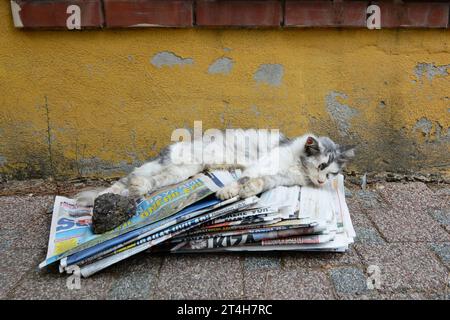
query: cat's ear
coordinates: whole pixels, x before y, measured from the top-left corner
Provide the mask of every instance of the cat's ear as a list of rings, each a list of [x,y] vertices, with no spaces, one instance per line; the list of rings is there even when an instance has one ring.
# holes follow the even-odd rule
[[[319,143],[318,142],[314,137],[308,136],[305,143],[305,152],[307,155],[308,156],[312,156],[317,154],[320,153]]]
[[[349,161],[355,157],[355,147],[354,145],[350,145],[344,146],[339,145],[337,151],[338,149],[338,160],[343,163],[349,162]]]

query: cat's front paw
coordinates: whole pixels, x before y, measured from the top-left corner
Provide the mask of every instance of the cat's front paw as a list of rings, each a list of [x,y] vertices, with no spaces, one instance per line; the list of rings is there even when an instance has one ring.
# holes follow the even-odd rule
[[[251,178],[241,186],[239,193],[240,198],[247,198],[251,196],[253,196],[262,192],[264,187],[264,180],[260,178]]]
[[[234,182],[226,186],[220,190],[216,192],[216,196],[221,200],[226,200],[234,197],[238,195],[239,194],[240,186],[237,182]]]
[[[128,189],[128,195],[131,197],[139,197],[144,195],[152,191],[153,186],[150,180],[146,178],[138,176],[134,176],[130,178]]]

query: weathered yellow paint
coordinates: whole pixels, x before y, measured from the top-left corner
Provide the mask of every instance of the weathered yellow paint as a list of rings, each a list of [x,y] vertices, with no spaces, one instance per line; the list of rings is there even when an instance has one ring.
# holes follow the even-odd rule
[[[392,171],[417,171],[449,175],[450,77],[443,66],[430,80],[426,75],[419,79],[416,69],[419,63],[438,66],[450,65],[450,30],[341,30],[335,29],[245,30],[169,29],[111,30],[72,32],[66,31],[26,31],[14,29],[7,1],[0,3],[0,153],[1,173],[7,176],[26,177],[53,174],[60,176],[93,175],[115,175],[152,155],[169,142],[172,130],[179,127],[192,127],[194,120],[203,120],[203,128],[248,127],[252,126],[279,128],[290,136],[310,131],[329,135],[339,142],[358,143],[358,158],[351,169],[359,172],[385,170]],[[284,71],[281,86],[257,83],[252,77],[261,64],[281,64]],[[165,50],[181,57],[194,59],[193,65],[177,65],[158,68],[150,63],[154,55]],[[208,66],[220,57],[229,57],[235,62],[230,74],[208,74]],[[339,132],[336,120],[327,110],[327,104],[356,114],[340,123],[349,129]]]

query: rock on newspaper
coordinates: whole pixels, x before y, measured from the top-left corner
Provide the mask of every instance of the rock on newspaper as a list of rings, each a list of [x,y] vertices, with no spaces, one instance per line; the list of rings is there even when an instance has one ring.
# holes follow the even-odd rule
[[[91,227],[92,221],[92,207],[80,207],[76,205],[75,200],[59,196],[55,198],[48,249],[46,260],[39,264],[41,268],[59,261],[76,253],[81,252],[121,236],[128,235],[133,231],[140,230],[133,235],[163,228],[189,217],[189,213],[216,205],[221,201],[214,199],[204,201],[189,210],[181,211],[214,193],[225,185],[235,180],[239,177],[240,172],[215,171],[211,173],[200,174],[179,184],[158,191],[138,201],[136,214],[127,222],[110,231],[99,235],[94,234]],[[150,225],[153,227],[143,230],[143,227]],[[174,217],[174,213],[180,213]],[[168,222],[169,217],[173,218]],[[124,238],[128,240],[129,236]]]
[[[321,188],[307,187],[278,187],[247,199],[234,198],[222,202],[214,196],[215,192],[225,185],[239,178],[240,172],[216,171],[198,175],[179,184],[165,188],[145,197],[137,202],[137,212],[129,221],[110,231],[100,235],[93,234],[91,228],[92,208],[77,207],[73,199],[56,196],[53,214],[47,258],[39,267],[43,267],[58,262],[62,272],[75,265],[79,267],[82,276],[87,277],[117,262],[143,251],[180,253],[191,252],[254,251],[283,250],[310,251],[329,251],[344,252],[353,241],[355,234],[345,200],[343,176],[339,175]]]

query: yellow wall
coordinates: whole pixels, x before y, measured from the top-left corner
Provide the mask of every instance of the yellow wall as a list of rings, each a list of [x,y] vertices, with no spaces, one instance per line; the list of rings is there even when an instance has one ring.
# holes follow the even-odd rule
[[[374,171],[417,171],[449,175],[450,119],[450,79],[446,67],[450,67],[450,30],[355,30],[323,29],[257,30],[157,29],[85,31],[80,32],[56,31],[26,31],[13,29],[8,1],[0,3],[0,171],[3,175],[21,178],[54,174],[58,177],[84,175],[116,175],[152,155],[169,142],[172,130],[179,127],[193,127],[193,120],[203,120],[203,128],[248,127],[252,126],[278,128],[291,136],[309,131],[329,135],[336,141],[358,144],[358,159],[351,168],[357,172]],[[255,81],[254,74],[262,64],[280,64],[284,70],[279,86]],[[192,64],[157,67],[150,62],[159,52],[171,52],[180,57],[193,59]],[[208,67],[220,57],[230,57],[234,63],[229,74],[209,74]]]

